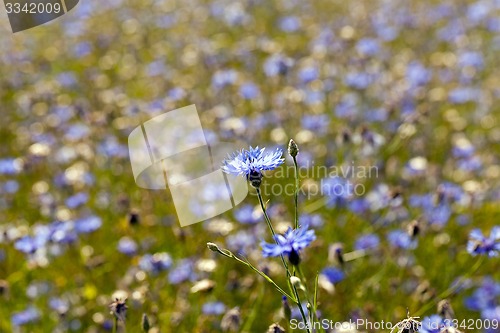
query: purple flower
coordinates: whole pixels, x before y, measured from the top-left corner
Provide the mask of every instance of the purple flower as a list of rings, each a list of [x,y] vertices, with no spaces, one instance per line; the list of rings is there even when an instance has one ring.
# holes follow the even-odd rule
[[[467,246],[467,250],[470,254],[474,256],[479,254],[486,254],[490,257],[495,257],[499,255],[500,249],[500,226],[496,226],[492,228],[489,237],[484,236],[480,229],[476,229],[472,230],[469,235],[469,240]]]
[[[264,257],[274,257],[282,255],[287,255],[293,264],[298,264],[299,254],[300,251],[310,245],[310,243],[316,239],[314,230],[308,230],[308,225],[304,224],[297,229],[293,229],[289,228],[284,235],[279,235],[274,236],[276,243],[271,243],[261,242]]]

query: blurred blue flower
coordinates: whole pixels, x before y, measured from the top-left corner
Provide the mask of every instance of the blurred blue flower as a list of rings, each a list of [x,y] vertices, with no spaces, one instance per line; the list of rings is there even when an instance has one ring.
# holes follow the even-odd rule
[[[46,240],[38,237],[26,236],[23,237],[15,241],[14,246],[16,249],[22,252],[27,254],[31,254],[35,252],[40,248],[44,247],[46,243]]]
[[[272,77],[282,75],[286,75],[293,64],[293,60],[282,55],[275,54],[266,59],[264,63],[264,71],[267,77]]]
[[[491,229],[489,237],[484,236],[480,229],[476,229],[472,230],[469,235],[469,240],[467,246],[467,251],[474,256],[476,255],[485,254],[491,257],[495,257],[499,255],[500,249],[500,226],[496,226]]]
[[[473,294],[469,297],[465,299],[465,304],[467,308],[473,311],[482,311],[493,308],[497,305],[497,299],[500,295],[500,283],[498,283],[493,279],[489,277],[485,277],[480,287],[475,290]]]
[[[37,308],[31,306],[29,307],[23,311],[19,312],[16,313],[11,316],[11,321],[13,326],[20,326],[36,322],[40,317],[40,313]]]
[[[433,74],[427,69],[419,62],[413,60],[408,66],[406,72],[406,77],[411,86],[414,87],[421,86],[427,84],[430,80]]]
[[[75,221],[75,230],[79,233],[90,233],[95,231],[99,229],[102,225],[102,221],[100,217],[93,215],[92,215],[79,219]]]
[[[251,82],[247,82],[243,84],[242,84],[239,90],[240,95],[245,99],[249,100],[252,99],[256,98],[259,94],[259,90],[258,86]]]
[[[300,19],[294,16],[288,16],[280,19],[279,24],[280,29],[285,32],[294,32],[300,29],[301,25]]]
[[[134,240],[129,237],[124,236],[126,237],[123,237],[119,240],[117,248],[118,248],[118,251],[129,256],[132,256],[136,254],[138,248],[137,244]]]
[[[330,123],[330,119],[327,114],[323,114],[313,115],[307,114],[302,117],[302,119],[301,124],[304,129],[315,132],[319,134],[323,134],[327,132]]]
[[[316,239],[314,230],[308,230],[308,224],[304,224],[297,229],[293,229],[289,228],[284,235],[277,234],[274,238],[277,243],[268,243],[264,241],[261,242],[263,257],[274,257],[282,255],[286,255],[291,256],[298,255],[300,251],[310,245],[310,243]]]
[[[221,89],[229,85],[231,85],[235,83],[237,78],[237,72],[234,70],[220,70],[216,72],[215,73],[212,78],[212,85],[216,90]]]
[[[431,315],[433,316],[426,317],[423,319],[421,329],[420,327],[419,333],[437,333],[441,332],[441,330],[443,323],[443,319],[438,315]]]
[[[64,314],[69,310],[70,306],[69,302],[61,298],[51,297],[49,301],[49,307],[60,314]]]
[[[208,315],[219,315],[223,314],[226,310],[226,306],[222,302],[216,301],[218,302],[208,302],[204,304],[203,303],[202,310],[203,314]]]
[[[380,46],[379,42],[375,39],[371,38],[362,38],[357,42],[356,46],[356,50],[361,54],[367,56],[373,56],[379,53],[380,51]]]
[[[375,234],[367,234],[359,236],[355,243],[354,248],[357,250],[363,250],[374,249],[378,247],[380,242],[380,241],[379,237]]]
[[[407,233],[401,230],[396,230],[389,232],[387,238],[392,247],[403,249],[415,249],[417,245],[417,244],[416,240],[412,239],[410,235]]]
[[[21,160],[12,158],[3,158],[5,159],[0,159],[0,175],[14,175],[19,173],[22,169],[22,164]]]
[[[237,253],[246,254],[247,250],[255,246],[256,242],[256,236],[251,233],[242,230],[234,234],[227,236],[226,240],[227,248]]]
[[[317,68],[312,66],[307,66],[302,68],[301,68],[298,74],[299,78],[302,83],[308,83],[315,80],[319,78],[319,72]]]
[[[335,176],[327,178],[321,180],[320,185],[321,189],[321,193],[326,196],[327,202],[327,207],[341,207],[346,205],[348,201],[353,195],[353,185],[349,181],[341,177]]]
[[[192,281],[196,279],[196,275],[194,271],[194,267],[192,259],[184,259],[177,263],[175,267],[171,269],[168,275],[168,279],[170,283],[174,285],[181,283],[185,281]]]
[[[83,192],[80,192],[76,194],[67,198],[65,202],[66,206],[69,208],[73,209],[84,204],[88,201],[88,194]]]
[[[326,280],[332,284],[336,284],[344,280],[345,276],[344,272],[338,268],[334,267],[328,267],[324,269],[323,269],[321,273],[322,276],[326,278]]]
[[[299,221],[301,225],[308,225],[312,227],[317,228],[322,227],[324,223],[323,217],[319,214],[312,214],[302,213],[299,217]]]
[[[157,274],[170,268],[172,264],[172,260],[170,255],[165,252],[160,252],[153,255],[149,254],[144,255],[139,261],[139,267],[143,270],[150,273]]]
[[[234,216],[236,220],[240,223],[245,224],[255,224],[262,220],[263,215],[261,210],[260,209],[256,209],[253,205],[247,204],[244,205],[240,207],[235,210],[234,211]]]
[[[345,77],[344,79],[344,83],[348,86],[357,89],[361,89],[359,90],[365,89],[372,84],[373,80],[373,76],[371,74],[364,72],[348,72]]]

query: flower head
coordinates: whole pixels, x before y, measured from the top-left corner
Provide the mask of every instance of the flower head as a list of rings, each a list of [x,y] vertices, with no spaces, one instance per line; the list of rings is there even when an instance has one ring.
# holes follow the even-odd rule
[[[285,161],[282,157],[283,151],[279,148],[275,152],[264,154],[265,148],[258,149],[259,147],[254,148],[250,147],[248,151],[244,149],[229,156],[223,163],[222,170],[229,174],[245,176],[251,182],[254,187],[258,187],[262,178],[262,172],[266,170],[272,170],[276,168]]]
[[[499,255],[500,249],[500,225],[492,228],[491,232],[489,237],[484,236],[482,232],[478,229],[472,230],[469,235],[469,241],[467,245],[467,250],[470,254],[475,255],[482,254],[486,254],[490,257],[494,257]]]
[[[314,230],[308,230],[308,225],[306,224],[296,229],[289,228],[284,235],[276,235],[274,238],[277,244],[271,243],[261,242],[264,257],[274,257],[282,255],[288,255],[289,259],[292,264],[299,264],[299,252],[306,247],[313,241],[316,239]]]

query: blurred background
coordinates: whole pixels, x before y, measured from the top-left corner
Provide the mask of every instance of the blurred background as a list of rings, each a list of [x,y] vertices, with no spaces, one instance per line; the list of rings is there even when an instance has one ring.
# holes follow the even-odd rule
[[[221,319],[231,309],[239,307],[241,323],[237,331],[264,332],[275,321],[289,330],[281,312],[281,296],[251,271],[206,249],[209,240],[247,257],[282,285],[286,284],[278,259],[262,259],[259,241],[270,240],[253,191],[242,204],[216,218],[180,229],[170,192],[140,189],[135,183],[128,156],[127,139],[133,129],[145,121],[171,110],[195,103],[208,142],[229,141],[285,150],[290,137],[300,146],[299,164],[308,170],[315,166],[376,166],[378,176],[353,178],[367,190],[360,195],[300,195],[301,222],[310,222],[318,238],[303,254],[303,269],[310,280],[327,266],[343,270],[341,281],[324,278],[318,299],[322,317],[337,321],[361,318],[396,322],[415,313],[422,317],[437,313],[436,304],[443,297],[449,298],[458,319],[500,319],[499,258],[485,258],[480,262],[466,251],[468,233],[478,227],[486,234],[499,222],[500,174],[499,80],[500,2],[495,0],[463,1],[260,1],[210,1],[82,0],[72,11],[44,25],[12,35],[5,10],[0,17],[0,115],[0,332],[111,332],[114,321],[108,305],[117,298],[127,299],[127,331],[139,333],[142,314],[147,314],[154,332],[221,332]],[[293,222],[293,196],[266,194],[271,217],[281,233]],[[346,253],[362,249],[367,254],[340,266],[332,252],[340,242]],[[323,176],[306,172],[301,180],[303,193],[322,184]],[[270,174],[263,182],[286,185],[294,179]],[[418,220],[419,235],[407,231]]]

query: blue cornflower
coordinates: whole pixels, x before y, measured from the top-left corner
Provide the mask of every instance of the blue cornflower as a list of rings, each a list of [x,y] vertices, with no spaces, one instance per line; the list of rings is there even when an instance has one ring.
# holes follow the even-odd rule
[[[441,329],[443,325],[443,319],[438,315],[431,315],[433,316],[426,317],[423,319],[421,328],[419,329],[419,333],[437,333],[441,332]]]
[[[117,247],[118,251],[126,255],[131,256],[135,255],[137,252],[138,247],[136,242],[132,239],[129,237],[125,236],[120,239]]]
[[[218,301],[214,302],[208,302],[204,304],[203,303],[202,310],[203,314],[208,315],[218,315],[223,314],[226,310],[226,306],[221,302]]]
[[[19,326],[27,324],[32,323],[38,320],[40,316],[40,313],[37,308],[33,307],[29,307],[23,311],[19,312],[16,313],[12,315],[11,320],[13,326]]]
[[[492,228],[489,237],[484,236],[482,232],[478,229],[472,230],[469,235],[469,241],[467,245],[467,250],[470,254],[475,255],[482,254],[486,254],[490,257],[495,257],[499,255],[500,249],[500,226],[496,226]]]
[[[284,235],[278,235],[274,236],[276,243],[271,243],[261,242],[264,257],[274,257],[282,255],[287,255],[292,264],[296,265],[300,262],[299,251],[310,245],[310,243],[316,239],[314,230],[308,230],[309,225],[305,224],[296,229],[289,228]]]
[[[332,284],[336,284],[343,280],[345,277],[345,275],[343,271],[335,267],[326,267],[321,273],[322,276],[326,278],[326,280]]]
[[[144,255],[139,261],[139,267],[144,270],[153,274],[157,274],[168,269],[172,266],[172,261],[171,257],[168,253],[164,252],[160,252],[153,255],[149,254]]]
[[[246,176],[249,181],[251,181],[252,186],[259,188],[262,177],[262,171],[275,169],[285,161],[282,157],[283,151],[279,149],[272,153],[264,154],[265,147],[260,149],[258,147],[254,148],[250,147],[248,151],[244,149],[229,156],[223,163],[222,170],[229,174]]]
[[[395,230],[390,232],[389,233],[387,237],[387,238],[392,247],[403,249],[415,249],[417,245],[417,244],[416,240],[411,237],[408,233],[401,230]]]
[[[379,237],[375,234],[365,234],[363,235],[362,235],[356,240],[354,248],[357,250],[362,250],[373,249],[378,247],[380,243]]]

